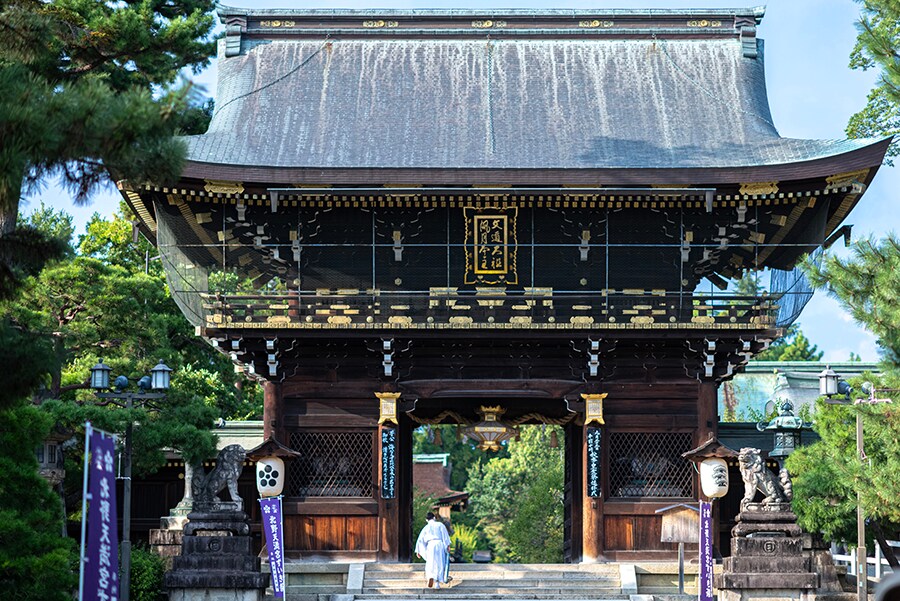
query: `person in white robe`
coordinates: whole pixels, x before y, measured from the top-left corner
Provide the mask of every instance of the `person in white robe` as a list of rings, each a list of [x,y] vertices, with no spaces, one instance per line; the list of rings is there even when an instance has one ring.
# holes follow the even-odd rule
[[[451,544],[450,537],[444,524],[437,520],[432,512],[428,512],[426,516],[426,524],[420,533],[416,543],[415,550],[417,557],[425,559],[425,575],[428,587],[440,588],[440,583],[446,583],[448,578],[447,566],[449,558],[449,551]]]

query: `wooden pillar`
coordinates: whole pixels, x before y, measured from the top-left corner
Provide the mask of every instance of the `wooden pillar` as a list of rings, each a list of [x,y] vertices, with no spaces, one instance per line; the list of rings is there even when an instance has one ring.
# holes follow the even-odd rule
[[[379,528],[377,560],[386,562],[409,561],[410,551],[412,495],[411,482],[411,467],[412,463],[411,446],[412,437],[410,421],[406,416],[399,416],[399,426],[387,422],[378,426],[377,449],[378,491]],[[383,451],[382,438],[385,430],[392,430],[394,434],[394,498],[385,498],[383,494],[383,480],[386,476],[383,466]]]
[[[588,497],[588,479],[585,473],[588,462],[588,428],[597,428],[596,424],[580,426],[581,466],[580,472],[581,478],[582,512],[582,563],[593,563],[603,560],[604,545],[603,540],[603,504],[602,497]],[[601,483],[605,478],[602,472],[606,467],[607,463],[604,459],[601,470]],[[606,493],[605,489],[602,493]]]
[[[262,385],[264,396],[264,407],[263,414],[264,430],[263,435],[264,439],[268,439],[268,437],[273,435],[280,442],[285,445],[290,444],[286,437],[286,433],[284,423],[284,406],[282,392],[282,386],[281,382],[264,381]]]
[[[565,501],[566,505],[564,510],[565,528],[564,554],[566,563],[576,563],[581,561],[582,557],[583,531],[582,525],[583,511],[583,489],[585,477],[582,459],[583,445],[582,426],[571,422],[565,426]]]
[[[390,423],[379,424],[376,444],[378,450],[377,454],[378,486],[377,490],[378,498],[379,528],[377,561],[397,561],[398,557],[399,533],[399,522],[398,503],[399,491],[396,485],[398,476],[397,463],[399,456],[399,445],[398,426]],[[393,498],[385,498],[384,494],[385,478],[390,476],[385,474],[384,461],[385,461],[383,440],[386,433],[392,433],[394,438],[394,475],[395,481]]]
[[[718,386],[715,382],[709,381],[702,381],[699,386],[697,413],[698,417],[697,430],[697,435],[695,440],[696,446],[699,446],[707,441],[710,433],[717,434],[718,416],[717,412],[718,406],[718,401],[717,394]]]

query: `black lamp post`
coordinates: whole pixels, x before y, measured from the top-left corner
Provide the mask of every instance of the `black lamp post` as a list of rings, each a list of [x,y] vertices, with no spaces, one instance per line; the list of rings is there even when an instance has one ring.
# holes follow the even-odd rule
[[[156,366],[150,370],[150,376],[144,376],[137,382],[138,392],[128,391],[129,381],[125,375],[117,377],[114,384],[115,392],[95,392],[96,397],[101,400],[100,405],[114,404],[129,410],[133,408],[135,403],[141,404],[151,400],[166,398],[165,392],[150,392],[157,390],[167,390],[169,386],[171,369],[160,360]],[[120,574],[120,601],[129,601],[130,590],[131,543],[130,536],[131,514],[132,432],[133,425],[129,418],[124,435],[124,455],[121,466],[123,485],[122,539],[121,544],[122,554]],[[90,386],[96,391],[109,390],[111,368],[100,359],[99,363],[91,368]]]

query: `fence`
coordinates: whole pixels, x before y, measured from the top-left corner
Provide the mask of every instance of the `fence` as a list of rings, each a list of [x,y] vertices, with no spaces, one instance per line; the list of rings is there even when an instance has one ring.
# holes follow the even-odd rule
[[[872,578],[876,581],[880,581],[884,575],[888,575],[892,573],[887,560],[883,556],[880,545],[875,544],[875,557],[867,557],[867,578]],[[846,565],[849,575],[856,575],[856,557],[857,549],[851,549],[848,554],[841,554],[837,552],[837,545],[832,543],[832,553],[833,559],[836,565]],[[888,541],[888,544],[895,549],[900,550],[900,541]]]

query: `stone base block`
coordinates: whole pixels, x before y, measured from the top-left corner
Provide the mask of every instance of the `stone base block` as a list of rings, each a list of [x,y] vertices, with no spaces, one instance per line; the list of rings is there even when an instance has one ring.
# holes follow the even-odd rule
[[[809,559],[803,556],[791,557],[780,557],[775,560],[770,557],[736,556],[724,558],[723,567],[724,573],[753,573],[766,574],[775,570],[781,573],[808,573],[812,572]]]
[[[725,572],[715,577],[715,587],[721,591],[729,589],[750,589],[762,591],[795,589],[800,590],[812,590],[818,587],[818,576],[813,573],[789,573],[779,572],[761,573],[757,572],[749,573],[731,573]]]
[[[169,593],[169,601],[262,601],[264,597],[264,592],[260,590],[241,590],[209,588],[211,589],[171,589]]]
[[[813,601],[814,597],[814,593],[807,591],[781,589],[759,590],[719,591],[718,597],[718,601]]]

